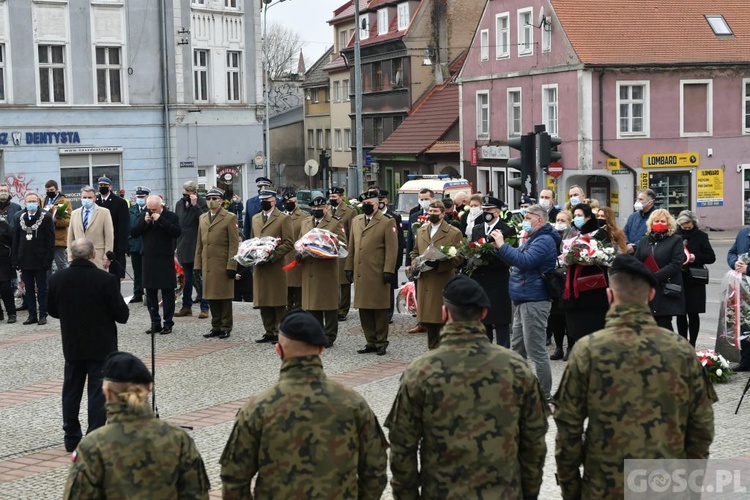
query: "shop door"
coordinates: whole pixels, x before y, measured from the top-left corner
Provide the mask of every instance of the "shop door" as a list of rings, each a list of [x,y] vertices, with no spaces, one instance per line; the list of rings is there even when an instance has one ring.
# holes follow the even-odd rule
[[[658,173],[649,173],[649,188],[653,190],[656,194],[655,207],[666,209],[676,218],[682,210],[689,210],[692,205],[691,192],[691,174],[688,172],[660,172]]]
[[[225,200],[231,200],[233,195],[238,194],[242,200],[242,179],[241,175],[242,169],[241,165],[230,165],[225,166],[216,166],[216,186],[224,191],[225,191]]]

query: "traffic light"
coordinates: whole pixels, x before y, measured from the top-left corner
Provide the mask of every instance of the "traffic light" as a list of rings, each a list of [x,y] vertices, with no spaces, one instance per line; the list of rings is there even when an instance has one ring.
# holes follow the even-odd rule
[[[563,155],[557,150],[562,141],[560,138],[551,136],[546,132],[539,133],[539,166],[543,168],[547,167],[552,162],[560,160]]]
[[[508,140],[508,144],[510,148],[519,150],[521,157],[512,158],[507,161],[507,166],[521,171],[521,177],[510,179],[506,183],[511,187],[522,192],[522,193],[531,195],[535,194],[537,181],[536,158],[536,136],[533,132],[517,138]]]

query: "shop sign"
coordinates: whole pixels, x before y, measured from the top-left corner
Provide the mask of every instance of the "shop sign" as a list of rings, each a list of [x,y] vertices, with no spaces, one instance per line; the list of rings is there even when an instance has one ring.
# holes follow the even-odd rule
[[[0,145],[14,145],[19,146],[23,144],[75,144],[81,142],[78,131],[72,131],[54,132],[50,131],[36,132],[27,132],[13,131],[11,132],[0,132]]]
[[[620,168],[616,170],[612,170],[611,173],[613,175],[629,175],[630,173],[630,171],[626,169],[622,168]]]
[[[123,153],[123,147],[113,146],[110,147],[85,147],[63,148],[59,148],[58,152],[62,155],[71,154],[89,154],[112,153]]]
[[[648,172],[641,172],[640,183],[640,189],[647,189],[649,186],[649,176]]]
[[[477,148],[470,148],[470,165],[473,166],[477,166],[478,164],[478,153]]]
[[[190,161],[180,161],[179,163],[179,167],[182,168],[193,168],[194,166],[194,162]]]
[[[510,155],[510,150],[509,146],[481,146],[481,158],[487,160],[485,159],[505,160],[509,159]]]
[[[608,158],[606,161],[606,167],[607,169],[615,171],[620,169],[620,159],[618,158]]]
[[[685,167],[697,167],[699,164],[699,159],[700,157],[698,152],[690,152],[686,153],[649,154],[642,155],[642,168],[672,168],[676,167],[680,168]]]
[[[704,169],[697,171],[697,207],[710,207],[723,206],[724,180],[724,171],[721,169]]]
[[[226,167],[221,167],[217,172],[217,178],[222,182],[226,184],[232,184],[233,180],[239,176],[239,168],[234,166],[228,166]]]
[[[610,208],[615,212],[615,216],[619,216],[619,192],[611,192],[610,195]]]

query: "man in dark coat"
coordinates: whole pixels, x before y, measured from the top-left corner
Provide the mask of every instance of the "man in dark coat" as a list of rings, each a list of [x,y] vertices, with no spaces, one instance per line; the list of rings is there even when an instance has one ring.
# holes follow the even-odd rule
[[[109,272],[115,275],[122,280],[125,276],[126,260],[126,254],[128,247],[128,239],[130,235],[130,225],[129,208],[127,202],[111,191],[112,187],[112,181],[105,175],[98,179],[99,194],[96,201],[97,205],[107,208],[110,212],[112,220],[114,232],[114,246],[113,251],[116,257],[116,263],[109,266]]]
[[[30,192],[25,195],[26,208],[21,212],[14,229],[12,260],[13,267],[21,270],[21,276],[24,284],[29,315],[24,325],[38,323],[43,326],[47,321],[47,273],[51,268],[54,256],[54,247],[55,241],[54,224],[50,215],[41,209],[39,196],[35,192]],[[39,308],[37,317],[37,299]]]
[[[259,195],[247,199],[242,228],[243,239],[247,239],[251,238],[252,217],[261,211],[261,200]],[[255,180],[258,193],[267,189],[273,189],[271,180],[265,177],[258,177]],[[276,203],[280,208],[283,204],[283,200],[276,196]]]
[[[133,297],[129,302],[136,303],[142,302],[144,293],[142,285],[142,257],[143,245],[141,237],[134,237],[130,234],[128,248],[133,269]],[[146,209],[146,197],[150,194],[150,190],[145,187],[139,186],[135,188],[136,190],[136,196],[135,203],[129,208],[130,226],[134,228],[137,224],[139,219],[143,214]]]
[[[398,272],[402,265],[405,246],[400,215],[396,214],[388,203],[389,192],[386,190],[379,190],[379,208],[386,214],[391,216],[396,223],[398,240],[398,250],[396,258],[396,265],[394,271],[394,276],[398,277]],[[398,281],[396,278],[391,285],[391,299],[388,316],[389,323],[392,323],[395,306],[395,291],[398,287]]]
[[[496,330],[497,344],[510,348],[511,302],[508,289],[510,274],[510,268],[504,261],[494,254],[482,255],[480,264],[472,269],[471,277],[480,285],[490,299],[491,306],[482,321],[486,329],[487,335],[491,343]],[[493,229],[499,229],[505,238],[514,238],[516,234],[515,230],[500,218],[503,201],[490,196],[484,196],[482,200],[483,215],[474,225],[470,242],[477,242],[481,240],[488,242],[493,241],[489,235]]]
[[[182,231],[177,241],[177,247],[176,251],[177,259],[184,271],[184,286],[182,296],[182,308],[174,315],[180,317],[192,315],[192,300],[193,286],[196,290],[197,298],[200,303],[199,319],[208,318],[209,305],[207,300],[203,299],[202,272],[195,272],[195,253],[200,216],[208,211],[206,201],[197,195],[197,182],[190,180],[183,185],[183,197],[175,204],[175,212],[179,220],[179,224]]]
[[[405,264],[407,267],[411,265],[411,253],[414,248],[415,235],[413,229],[414,224],[417,222],[419,216],[428,217],[427,211],[431,201],[434,197],[434,192],[427,188],[422,188],[418,194],[418,205],[411,210],[409,214],[405,253]],[[424,333],[428,331],[424,325],[418,324],[408,331],[411,333]],[[415,291],[416,289],[416,281],[415,283]]]
[[[146,292],[147,304],[151,320],[151,327],[146,333],[155,333],[168,334],[172,332],[175,301],[176,276],[174,270],[174,252],[176,239],[181,233],[178,217],[164,208],[160,196],[152,195],[147,198],[147,209],[139,219],[137,224],[132,231],[132,236],[142,238],[143,246],[143,286]],[[158,293],[161,289],[164,318],[164,324],[162,328],[159,310]]]
[[[84,384],[88,377],[88,433],[104,425],[106,420],[105,399],[102,390],[102,367],[108,354],[117,350],[117,323],[125,324],[129,316],[129,310],[119,291],[119,280],[114,276],[97,268],[93,261],[95,253],[93,242],[82,238],[74,241],[70,248],[72,259],[69,267],[54,274],[50,280],[49,301],[49,312],[51,316],[60,319],[63,352],[65,360],[65,372],[62,393],[64,441],[66,450],[73,451],[83,435],[78,417]]]
[[[18,219],[18,214],[22,211],[22,207],[18,204],[12,201],[12,197],[11,197],[8,184],[4,183],[0,183],[0,218],[6,220],[10,225],[13,230]]]
[[[13,234],[10,224],[5,220],[0,217],[0,298],[1,298],[8,316],[7,322],[11,324],[16,322],[16,313],[15,300],[12,285],[12,280],[16,278],[16,273],[13,268],[11,262],[11,257]],[[3,314],[0,309],[0,320],[3,320]]]

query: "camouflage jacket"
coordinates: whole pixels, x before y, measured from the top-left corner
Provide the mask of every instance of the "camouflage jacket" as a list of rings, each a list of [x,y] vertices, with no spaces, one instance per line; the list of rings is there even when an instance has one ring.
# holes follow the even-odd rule
[[[684,339],[673,332],[657,326],[647,304],[633,304],[610,306],[604,329],[582,338],[575,344],[558,390],[553,399],[556,406],[554,417],[558,428],[555,453],[559,480],[564,498],[623,498],[623,460],[630,458],[650,459],[663,458],[707,459],[714,432],[712,403],[718,399],[697,358],[693,347]],[[583,424],[587,417],[588,423],[583,441]],[[582,479],[579,470],[580,464],[584,466]]]
[[[169,499],[207,499],[210,485],[202,460],[192,439],[183,429],[153,417],[149,409],[136,413],[125,404],[107,403],[108,423],[84,437],[73,456],[74,461],[69,473],[64,499],[91,499],[96,498],[119,499],[150,498]]]
[[[284,360],[278,383],[253,397],[239,412],[233,429],[220,460],[224,499],[251,498],[251,481],[257,472],[254,494],[259,498],[316,498],[379,499],[387,483],[387,442],[377,419],[362,396],[332,380],[327,379],[319,356],[307,356]]]
[[[390,432],[392,485],[394,498],[536,498],[539,493],[546,450],[545,435],[548,428],[548,408],[536,378],[521,355],[490,343],[480,322],[449,323],[442,328],[440,346],[415,360],[404,372],[395,401],[385,424]],[[418,450],[421,467],[418,471]]]

